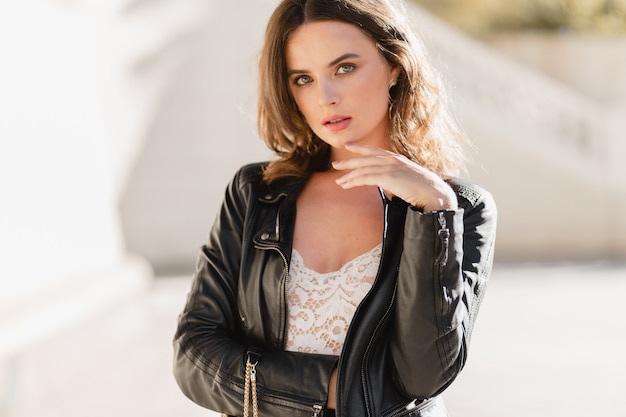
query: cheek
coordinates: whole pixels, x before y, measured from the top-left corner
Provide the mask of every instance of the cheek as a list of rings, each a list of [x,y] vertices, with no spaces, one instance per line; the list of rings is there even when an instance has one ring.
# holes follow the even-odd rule
[[[380,116],[380,114],[387,114],[389,102],[389,93],[387,89],[387,82],[384,80],[369,81],[369,82],[365,83],[359,88],[355,89],[355,96],[358,103],[366,104],[366,109],[368,109],[372,117],[376,116]]]
[[[377,102],[388,100],[388,92],[389,78],[386,71],[379,67],[372,67],[358,74],[358,77],[355,77],[351,90],[354,95],[362,98],[366,97],[369,100],[373,100]]]

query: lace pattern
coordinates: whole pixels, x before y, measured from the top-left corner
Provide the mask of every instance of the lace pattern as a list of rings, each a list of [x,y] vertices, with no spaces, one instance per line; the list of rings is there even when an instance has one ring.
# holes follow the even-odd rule
[[[337,271],[326,273],[319,273],[307,267],[299,253],[293,248],[287,292],[289,311],[287,333],[287,350],[301,352],[340,355],[349,325],[358,305],[370,289],[376,276],[382,251],[382,243],[374,248],[345,264]]]

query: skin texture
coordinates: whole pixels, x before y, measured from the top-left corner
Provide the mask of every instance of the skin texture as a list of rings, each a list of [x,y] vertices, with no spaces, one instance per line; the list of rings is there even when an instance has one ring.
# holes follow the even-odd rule
[[[388,197],[396,196],[425,211],[457,208],[456,197],[451,188],[437,175],[405,157],[392,152],[388,132],[389,89],[394,85],[400,70],[390,64],[378,50],[373,40],[354,25],[337,21],[308,22],[295,31],[287,44],[286,53],[290,90],[300,111],[315,134],[322,140],[330,145],[332,166],[326,171],[313,174],[298,198],[293,247],[303,256],[306,266],[319,272],[336,271],[343,265],[381,242],[383,227],[383,209],[377,187],[382,188]],[[329,385],[328,408],[335,408],[336,372],[332,375]]]

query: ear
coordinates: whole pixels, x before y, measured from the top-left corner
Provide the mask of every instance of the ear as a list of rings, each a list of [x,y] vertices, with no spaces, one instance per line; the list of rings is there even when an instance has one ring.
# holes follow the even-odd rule
[[[396,65],[392,65],[394,66],[390,66],[389,83],[389,88],[391,88],[397,84],[397,80],[400,74],[401,70],[400,66]]]

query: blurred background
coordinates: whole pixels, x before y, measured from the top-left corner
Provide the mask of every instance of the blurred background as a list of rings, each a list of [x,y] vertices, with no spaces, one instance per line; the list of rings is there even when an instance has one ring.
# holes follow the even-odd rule
[[[256,61],[264,26],[277,0],[24,0],[0,3],[0,417],[95,416],[212,416],[181,396],[171,375],[171,341],[189,284],[199,246],[205,241],[228,180],[240,165],[271,157],[255,132]],[[408,13],[449,85],[449,98],[461,124],[477,146],[467,177],[493,192],[500,209],[494,276],[474,334],[468,366],[445,395],[452,417],[626,416],[626,324],[626,209],[626,0],[421,0],[407,3]]]

